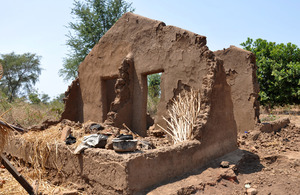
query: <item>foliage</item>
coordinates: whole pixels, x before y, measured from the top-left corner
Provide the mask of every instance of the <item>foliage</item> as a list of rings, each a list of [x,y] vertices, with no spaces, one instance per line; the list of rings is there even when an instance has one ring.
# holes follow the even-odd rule
[[[172,105],[168,109],[169,120],[164,117],[162,118],[167,122],[168,126],[166,130],[164,127],[158,126],[170,135],[174,143],[182,142],[193,139],[193,130],[200,114],[200,92],[191,90],[190,92],[184,91],[177,96],[177,97],[172,100]]]
[[[63,67],[59,72],[60,76],[64,77],[65,80],[75,79],[77,75],[78,65],[83,61],[85,57],[99,40],[111,27],[123,14],[129,11],[131,12],[135,10],[131,6],[131,4],[123,0],[87,0],[83,1],[75,0],[74,7],[71,12],[72,15],[75,16],[76,20],[75,22],[70,22],[67,27],[70,29],[68,36],[67,34],[68,39],[66,44],[69,46],[71,50],[67,58],[64,59]]]
[[[32,92],[31,92],[28,97],[28,101],[29,99],[30,103],[35,104],[41,104],[39,103],[48,104],[50,99],[50,98],[48,94],[38,94],[38,92],[36,91]]]
[[[156,73],[158,74],[152,74],[147,76],[148,90],[148,91],[147,110],[150,115],[150,116],[154,116],[156,114],[157,110],[157,106],[160,100],[161,91],[160,87],[161,77],[161,73]]]
[[[48,94],[41,94],[41,98],[40,98],[42,103],[47,104],[49,102],[50,98]]]
[[[39,76],[41,73],[40,61],[40,57],[35,54],[27,53],[21,54],[23,55],[16,54],[14,52],[7,54],[2,54],[1,57],[0,62],[2,65],[4,70],[2,79],[0,81],[0,88],[3,93],[7,96],[9,103],[19,96],[30,92],[35,84],[38,80]]]
[[[37,93],[30,93],[29,96],[29,101],[33,104],[37,104],[41,103],[41,101]]]
[[[257,74],[258,80],[260,87],[260,91],[259,95],[261,104],[267,106],[272,107],[277,105],[296,104],[300,104],[300,49],[295,45],[290,43],[284,44],[277,44],[274,42],[269,42],[266,40],[260,39],[254,40],[248,37],[247,41],[241,44],[246,50],[253,52],[256,56],[256,63],[258,67]]]
[[[148,94],[151,98],[155,97],[159,97],[160,95],[161,90],[160,90],[161,74],[159,73],[155,74],[152,74],[147,76],[148,88]]]

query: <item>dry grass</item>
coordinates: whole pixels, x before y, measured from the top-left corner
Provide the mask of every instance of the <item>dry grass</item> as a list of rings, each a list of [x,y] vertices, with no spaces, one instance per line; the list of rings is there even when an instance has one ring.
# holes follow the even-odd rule
[[[268,115],[280,114],[297,115],[299,115],[300,113],[300,105],[295,104],[293,105],[277,106],[275,106],[275,107],[271,109],[267,109],[267,107],[261,106],[260,107],[260,113],[263,114],[270,114]]]
[[[46,176],[47,174],[46,164],[50,154],[53,155],[57,155],[58,144],[65,144],[60,140],[61,134],[61,124],[59,124],[42,131],[30,131],[20,136],[19,135],[21,143],[23,143],[21,147],[25,147],[29,142],[31,146],[31,150],[28,155],[30,155],[30,167],[25,167],[21,161],[17,159],[14,160],[15,167],[22,167],[22,174],[26,179],[30,183],[38,182],[40,184],[38,186],[39,192],[43,192],[43,194],[53,194],[54,190],[60,190],[60,192],[66,191],[73,188],[71,183],[65,183],[61,186],[56,186],[52,184],[48,181]],[[3,194],[28,194],[21,186],[8,172],[1,177],[1,171],[0,174],[0,180],[2,179],[7,180],[3,187],[0,191],[0,195]],[[83,139],[84,133],[83,129],[76,129],[72,128],[72,133],[77,139],[77,143],[72,145],[70,149],[70,152],[79,144],[81,139]],[[56,165],[57,172],[60,172],[62,168]],[[57,162],[50,162],[55,164]]]
[[[51,152],[53,156],[54,151],[56,151],[55,154],[57,156],[58,144],[65,144],[61,139],[60,141],[62,130],[61,124],[59,124],[42,131],[30,131],[20,137],[25,148],[26,143],[30,143],[31,147],[30,163],[34,170],[32,174],[32,178],[35,178],[41,180],[46,170],[46,164]],[[67,146],[70,150],[71,153],[74,148],[80,144],[83,138],[84,134],[82,129],[76,129],[72,128],[72,134],[77,138],[77,142],[71,146],[71,149]],[[62,167],[58,167],[55,162],[54,162],[59,173]]]
[[[193,130],[197,119],[200,113],[200,92],[192,90],[190,92],[184,91],[180,94],[174,99],[172,100],[172,104],[168,110],[169,119],[163,118],[167,123],[168,125],[167,129],[163,128],[164,127],[158,126],[170,135],[174,143],[174,144],[185,141],[193,139]]]
[[[16,195],[14,194],[22,195],[26,195],[28,194],[25,190],[13,177],[7,170],[4,169],[0,171],[0,180],[5,181],[4,185],[3,183],[3,188],[0,189],[0,195]],[[57,186],[52,184],[46,179],[41,179],[43,180],[39,180],[38,187],[38,191],[43,193],[44,194],[54,194],[54,191],[58,191],[62,192],[67,191],[73,188],[73,184],[71,183],[65,183],[61,186]],[[32,168],[23,167],[21,172],[22,174],[30,184],[32,184],[37,181],[32,176]],[[14,164],[18,164],[18,161],[15,161]]]
[[[40,124],[47,119],[57,120],[60,118],[60,114],[51,107],[51,105],[41,104],[35,105],[37,104],[32,104],[25,102],[21,99],[18,99],[11,103],[8,102],[0,98],[0,114],[9,110],[3,117],[8,123],[13,124],[19,124],[23,127],[27,128],[33,125],[37,125]]]

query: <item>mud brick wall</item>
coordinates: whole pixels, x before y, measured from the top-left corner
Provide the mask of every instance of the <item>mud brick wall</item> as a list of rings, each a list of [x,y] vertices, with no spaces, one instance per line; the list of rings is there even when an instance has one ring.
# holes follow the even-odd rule
[[[252,130],[254,129],[255,125],[259,120],[259,104],[258,97],[259,87],[256,75],[256,71],[257,69],[255,55],[251,52],[244,50],[234,46],[231,46],[230,48],[214,52],[215,55],[219,57],[223,60],[226,73],[227,77],[227,81],[231,87],[231,95],[233,103],[234,115],[237,125],[238,132],[242,132]]]

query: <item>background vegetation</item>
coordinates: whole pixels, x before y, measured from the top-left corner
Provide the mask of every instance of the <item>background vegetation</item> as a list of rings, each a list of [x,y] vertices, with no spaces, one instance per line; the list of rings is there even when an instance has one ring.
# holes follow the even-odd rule
[[[11,102],[18,97],[30,94],[33,89],[33,87],[38,80],[41,73],[40,61],[40,57],[35,54],[27,53],[21,54],[16,54],[13,52],[8,54],[2,54],[0,59],[0,63],[3,68],[3,76],[0,82],[0,89],[7,97],[7,101]]]
[[[284,43],[278,44],[274,42],[269,42],[263,39],[258,39],[254,41],[250,38],[248,38],[247,41],[241,44],[246,50],[253,52],[256,56],[256,63],[258,67],[257,74],[258,80],[260,87],[259,97],[261,104],[267,107],[282,106],[292,104],[300,104],[300,49],[295,45],[291,43],[283,44]]]
[[[0,97],[0,115],[6,122],[27,128],[33,125],[37,125],[48,119],[53,120],[59,120],[62,113],[64,109],[63,96],[64,94],[61,95],[48,102],[44,102],[39,99],[39,95],[35,94],[34,98],[29,100],[24,97],[19,98],[15,98],[12,102],[7,101],[7,97],[3,93]]]
[[[38,124],[47,119],[59,119],[64,107],[63,101],[64,93],[50,101],[50,97],[46,94],[41,94],[33,88],[39,78],[42,70],[40,64],[40,56],[31,53],[17,54],[13,52],[8,54],[1,54],[0,63],[3,67],[3,76],[0,82],[0,114],[5,113],[3,117],[7,122],[14,124],[18,124],[25,127]],[[70,52],[67,58],[64,59],[63,67],[59,73],[66,80],[74,79],[77,75],[78,65],[83,61],[85,57],[99,40],[123,14],[129,11],[134,11],[130,4],[123,0],[75,0],[71,14],[75,17],[75,21],[69,23],[67,27],[70,29],[68,36],[67,44],[70,48]]]
[[[161,73],[156,73],[158,74],[152,74],[147,76],[148,91],[147,106],[147,111],[150,115],[152,117],[156,114],[157,110],[157,106],[160,100],[161,92],[160,84],[161,82]]]

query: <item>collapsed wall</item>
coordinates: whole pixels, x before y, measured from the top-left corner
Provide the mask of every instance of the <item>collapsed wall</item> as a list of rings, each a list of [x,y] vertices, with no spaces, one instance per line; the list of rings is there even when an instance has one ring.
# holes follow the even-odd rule
[[[217,135],[224,133],[228,139],[235,139],[236,128],[233,116],[230,88],[226,82],[226,76],[222,60],[216,58],[206,45],[206,37],[172,26],[167,26],[162,22],[150,19],[131,13],[125,13],[116,23],[100,40],[94,47],[79,67],[79,90],[70,90],[63,116],[66,119],[79,119],[80,123],[89,120],[100,122],[106,121],[113,125],[120,127],[124,123],[131,129],[142,136],[146,136],[147,118],[147,75],[155,73],[161,73],[161,97],[155,122],[165,127],[166,125],[161,116],[165,116],[168,102],[183,89],[177,88],[182,84],[201,91],[201,99],[202,107],[196,137],[200,137],[205,128],[211,128],[206,131]],[[128,71],[120,71],[125,63]],[[71,95],[76,92],[80,91],[80,95]],[[79,111],[71,112],[75,107]],[[209,122],[213,117],[216,122]]]
[[[234,46],[230,46],[232,47],[223,50],[215,51],[214,54],[222,59],[224,63],[226,74],[227,81],[231,88],[231,95],[233,103],[235,122],[236,120],[237,128],[238,132],[243,132],[253,130],[255,126],[259,121],[259,105],[258,96],[259,88],[258,81],[256,75],[256,71],[257,69],[255,56],[252,52],[244,50]]]
[[[43,163],[43,168],[47,168],[47,177],[57,184],[72,182],[74,185],[79,187],[89,194],[101,194],[105,195],[116,194],[147,194],[144,192],[153,187],[153,186],[161,183],[199,167],[203,166],[211,160],[219,156],[219,154],[212,151],[198,141],[189,141],[179,144],[162,148],[150,150],[127,153],[117,153],[112,150],[108,150],[97,148],[91,148],[84,151],[84,154],[75,155],[71,152],[69,147],[62,143],[56,143],[48,144],[48,153],[47,157],[38,159]],[[26,162],[32,164],[36,163],[36,158],[40,151],[33,147],[32,143],[23,139],[19,134],[18,136],[11,137],[5,151],[13,156]]]

